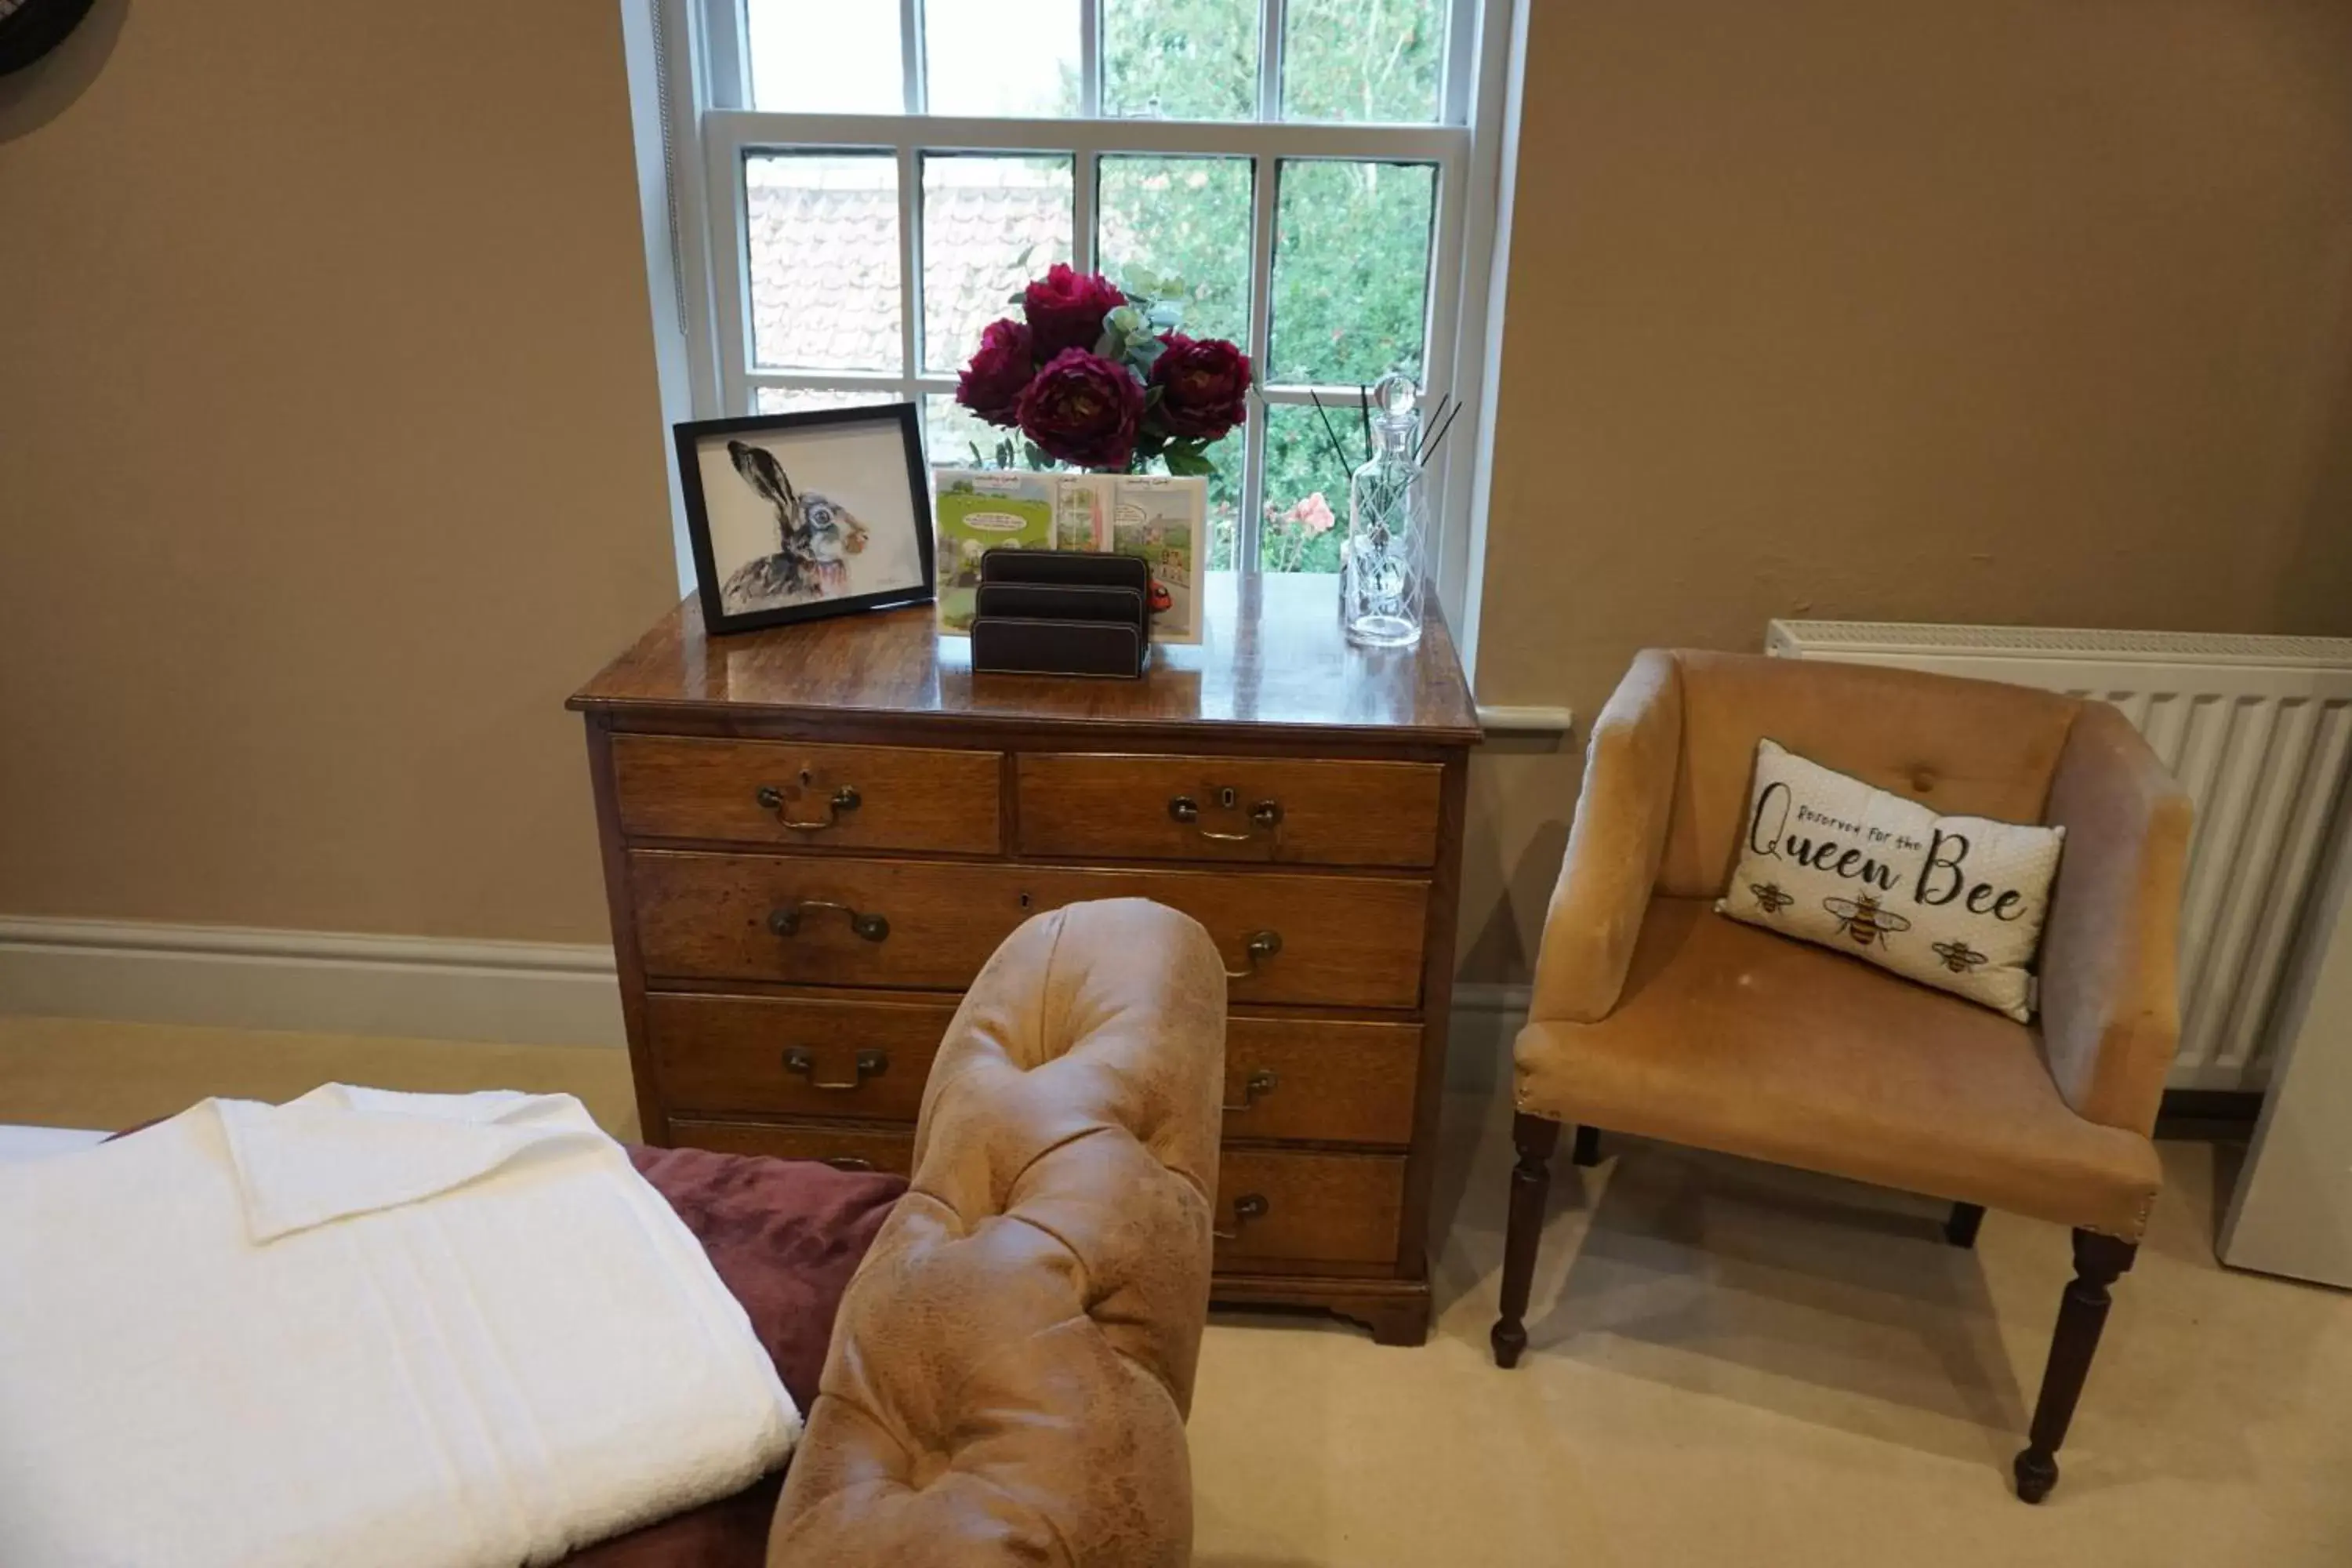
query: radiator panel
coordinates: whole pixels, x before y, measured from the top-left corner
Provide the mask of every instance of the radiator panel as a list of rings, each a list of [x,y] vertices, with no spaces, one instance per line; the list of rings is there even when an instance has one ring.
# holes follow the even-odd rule
[[[1884,664],[2020,684],[2107,701],[2123,712],[2189,794],[2197,808],[2181,931],[2182,1041],[2171,1081],[2176,1088],[2260,1089],[2268,1081],[2275,1007],[2352,763],[2352,640],[1880,623],[1773,620],[1767,651],[1785,657]]]

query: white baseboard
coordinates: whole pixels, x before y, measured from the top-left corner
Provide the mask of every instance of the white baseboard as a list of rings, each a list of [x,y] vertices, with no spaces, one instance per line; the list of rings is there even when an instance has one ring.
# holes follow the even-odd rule
[[[625,1044],[614,958],[610,946],[511,942],[45,918],[0,917],[0,1015],[91,1017],[227,1027],[494,1042],[619,1046]]]
[[[0,915],[0,1015],[105,1018],[196,1026],[490,1042],[625,1046],[613,952],[600,944],[546,944]],[[1459,982],[1454,989],[1447,1081],[1454,1089],[1486,1089],[1501,1079],[1530,998],[1528,985]]]

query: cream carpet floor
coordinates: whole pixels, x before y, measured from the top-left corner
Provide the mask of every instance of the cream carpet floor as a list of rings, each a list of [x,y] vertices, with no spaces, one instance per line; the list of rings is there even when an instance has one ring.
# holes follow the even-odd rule
[[[1200,1564],[1212,1568],[1573,1563],[1583,1568],[1879,1566],[2352,1565],[2352,1295],[2221,1269],[2210,1250],[2236,1151],[2187,1142],[2164,1147],[2169,1183],[2135,1271],[2126,1277],[2049,1504],[2026,1508],[2007,1489],[2068,1263],[2064,1231],[1992,1214],[1973,1253],[1942,1244],[1937,1206],[1907,1196],[1633,1141],[1612,1140],[1595,1171],[1558,1163],[1523,1364],[1503,1373],[1487,1359],[1508,1155],[1507,1109],[1496,1095],[1451,1098],[1439,1183],[1438,1330],[1422,1350],[1381,1349],[1360,1332],[1326,1321],[1219,1316],[1205,1340],[1192,1424]],[[0,1122],[109,1127],[169,1114],[210,1093],[283,1100],[330,1079],[445,1091],[491,1086],[574,1091],[616,1135],[634,1131],[626,1062],[620,1051],[269,1034],[0,1017]]]

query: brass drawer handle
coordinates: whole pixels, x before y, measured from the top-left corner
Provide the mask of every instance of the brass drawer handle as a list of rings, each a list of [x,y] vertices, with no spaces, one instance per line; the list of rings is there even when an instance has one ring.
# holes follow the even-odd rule
[[[1278,932],[1267,930],[1251,933],[1244,947],[1245,966],[1239,970],[1228,969],[1224,972],[1227,979],[1235,980],[1250,978],[1258,973],[1262,962],[1278,954],[1282,949],[1282,940]]]
[[[1234,1205],[1234,1226],[1233,1230],[1213,1229],[1213,1239],[1228,1241],[1239,1239],[1244,1226],[1250,1222],[1265,1217],[1270,1212],[1270,1203],[1264,1195],[1253,1194],[1237,1198]]]
[[[783,815],[786,800],[782,791],[773,785],[761,785],[754,795],[760,806],[777,814],[779,824],[785,828],[802,832],[816,832],[840,826],[839,818],[842,813],[856,810],[862,803],[859,792],[853,786],[845,785],[834,794],[827,804],[827,816],[823,819],[808,821],[795,820]]]
[[[838,1155],[824,1158],[821,1162],[837,1170],[847,1172],[872,1172],[877,1168],[871,1160],[862,1157],[851,1155]]]
[[[862,912],[846,904],[832,900],[810,899],[799,900],[794,906],[775,909],[768,917],[767,925],[772,933],[782,938],[798,934],[803,911],[816,910],[840,910],[847,917],[851,930],[859,937],[870,942],[880,942],[889,936],[890,925],[886,916],[874,912]]]
[[[1226,1102],[1221,1109],[1227,1113],[1246,1112],[1252,1109],[1256,1099],[1275,1090],[1278,1085],[1276,1075],[1269,1070],[1260,1070],[1250,1073],[1244,1084],[1242,1098],[1238,1102]]]
[[[1250,842],[1261,829],[1270,832],[1279,826],[1283,814],[1279,802],[1271,798],[1259,801],[1250,809],[1249,817],[1253,826],[1249,831],[1235,833],[1217,831],[1199,826],[1200,806],[1191,796],[1178,795],[1170,800],[1168,809],[1171,818],[1180,823],[1194,825],[1199,837],[1220,842]]]
[[[853,1091],[861,1088],[866,1078],[882,1076],[887,1069],[887,1053],[878,1049],[860,1050],[855,1056],[853,1076],[846,1080],[827,1080],[816,1077],[814,1053],[807,1047],[793,1047],[783,1052],[782,1064],[787,1072],[806,1077],[814,1089],[830,1091]]]

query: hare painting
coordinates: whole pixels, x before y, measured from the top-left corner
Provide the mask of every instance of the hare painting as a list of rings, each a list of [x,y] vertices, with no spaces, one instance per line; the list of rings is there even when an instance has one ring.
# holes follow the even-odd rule
[[[848,591],[848,557],[861,553],[867,542],[867,529],[845,506],[815,492],[799,495],[772,453],[736,439],[727,442],[730,462],[744,482],[775,509],[778,550],[743,564],[725,580],[720,600],[730,613],[743,613],[842,596]]]

